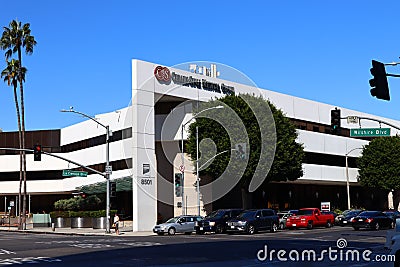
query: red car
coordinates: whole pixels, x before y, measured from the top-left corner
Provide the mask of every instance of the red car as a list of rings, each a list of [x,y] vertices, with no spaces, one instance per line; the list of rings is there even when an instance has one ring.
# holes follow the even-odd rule
[[[333,214],[327,213],[323,213],[317,208],[304,208],[299,210],[296,216],[292,216],[288,218],[286,222],[286,226],[288,229],[299,228],[304,228],[311,229],[315,227],[321,226],[331,228],[334,222],[334,218]]]

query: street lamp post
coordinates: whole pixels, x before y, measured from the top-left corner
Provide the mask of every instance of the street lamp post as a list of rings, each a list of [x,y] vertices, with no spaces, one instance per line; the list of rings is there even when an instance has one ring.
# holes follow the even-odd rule
[[[345,154],[346,166],[346,178],[347,194],[347,199],[348,209],[351,209],[350,196],[349,179],[348,161],[348,156],[351,152],[356,150],[359,149],[363,149],[361,148],[353,148]]]
[[[110,184],[111,168],[109,160],[109,147],[110,137],[112,133],[109,128],[109,125],[105,125],[99,122],[94,118],[88,115],[78,111],[75,111],[72,107],[68,110],[59,110],[62,112],[69,112],[78,114],[83,116],[94,121],[95,122],[106,129],[106,164],[105,169],[106,177],[105,175],[106,181],[106,229],[106,233],[110,233]]]
[[[181,130],[181,157],[182,163],[181,167],[182,177],[182,215],[185,215],[185,205],[186,207],[184,192],[184,149],[183,151],[184,145],[183,132],[186,125],[191,121],[197,117],[202,113],[209,110],[216,109],[220,109],[225,107],[221,105],[213,107],[207,108],[194,115],[192,118],[182,125]],[[200,190],[199,186],[200,182],[199,177],[199,165],[198,167],[199,159],[199,148],[198,131],[198,127],[196,127],[196,181],[197,197],[198,215],[200,215]]]

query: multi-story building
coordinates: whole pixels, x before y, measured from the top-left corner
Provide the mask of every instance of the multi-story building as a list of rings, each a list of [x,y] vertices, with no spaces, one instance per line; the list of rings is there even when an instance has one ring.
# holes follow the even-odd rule
[[[296,181],[271,183],[267,190],[256,190],[253,195],[253,206],[284,209],[308,206],[320,206],[321,202],[330,202],[332,207],[347,208],[347,177],[349,182],[351,206],[380,209],[387,206],[387,193],[362,187],[357,182],[356,158],[360,155],[362,146],[368,143],[369,139],[350,137],[350,129],[360,127],[342,120],[342,129],[339,135],[331,134],[331,110],[336,107],[341,109],[341,117],[354,116],[367,117],[400,125],[397,121],[331,105],[257,88],[234,80],[218,78],[216,66],[212,65],[210,69],[201,67],[202,73],[198,73],[198,66],[189,66],[193,71],[165,67],[152,63],[132,60],[132,105],[109,113],[97,115],[96,120],[109,127],[113,133],[110,142],[110,162],[112,166],[111,180],[124,181],[125,187],[118,190],[117,196],[111,203],[119,212],[132,217],[134,231],[151,230],[159,215],[165,218],[184,212],[190,214],[197,213],[198,196],[193,164],[186,154],[182,163],[180,143],[187,138],[186,127],[181,133],[182,125],[192,119],[192,107],[198,103],[229,94],[260,94],[284,112],[298,128],[298,142],[303,143],[306,153],[303,169],[305,174]],[[104,173],[106,158],[106,130],[89,119],[80,123],[60,129],[32,131],[26,132],[26,144],[28,148],[40,143],[44,151],[58,155]],[[85,170],[56,157],[42,155],[42,161],[34,161],[32,153],[27,154],[27,190],[29,198],[29,210],[33,213],[52,210],[54,201],[70,197],[81,190],[82,186],[105,182],[104,177],[91,171],[87,177],[63,177],[63,169]],[[9,150],[0,150],[0,211],[7,211],[11,201],[15,203],[19,187],[19,154]],[[204,196],[213,194],[200,190],[202,214],[211,209],[241,206],[240,189],[237,185],[222,197],[207,203]],[[18,148],[18,132],[1,132],[0,137],[0,148]],[[184,170],[184,199],[175,195],[174,176]],[[377,122],[362,120],[362,127],[377,127]],[[397,134],[397,130],[391,128],[391,135]],[[348,159],[348,168],[346,168],[346,155]]]

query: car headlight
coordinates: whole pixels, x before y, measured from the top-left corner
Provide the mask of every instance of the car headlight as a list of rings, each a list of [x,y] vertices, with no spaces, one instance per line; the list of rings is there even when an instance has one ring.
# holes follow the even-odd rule
[[[195,226],[198,226],[198,221],[196,221],[195,224]]]
[[[215,222],[209,222],[210,227],[211,226],[215,226]]]
[[[241,225],[245,225],[246,223],[246,221],[238,221],[238,224]]]

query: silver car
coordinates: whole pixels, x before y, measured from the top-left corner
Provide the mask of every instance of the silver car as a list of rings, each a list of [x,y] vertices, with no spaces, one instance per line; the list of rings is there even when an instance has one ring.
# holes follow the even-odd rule
[[[164,223],[156,225],[153,229],[153,232],[158,234],[159,235],[163,235],[168,232],[168,235],[173,235],[176,233],[180,233],[191,234],[194,230],[195,223],[196,221],[200,221],[204,218],[200,216],[185,215],[181,215],[181,216],[174,217],[168,220]]]

